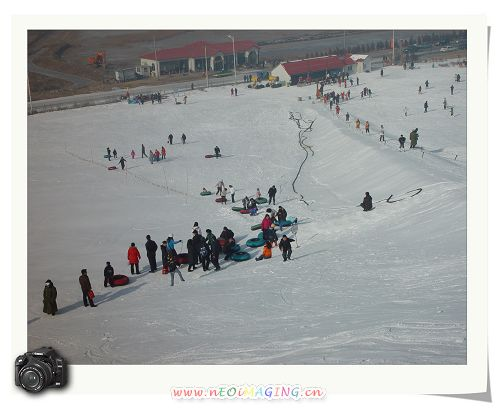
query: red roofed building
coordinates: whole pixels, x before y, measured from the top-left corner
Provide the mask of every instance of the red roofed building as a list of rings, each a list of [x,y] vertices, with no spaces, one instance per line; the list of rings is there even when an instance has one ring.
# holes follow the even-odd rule
[[[292,86],[299,82],[299,78],[305,78],[309,76],[312,80],[319,79],[324,79],[328,73],[332,77],[341,72],[346,72],[350,74],[357,72],[357,63],[348,57],[333,56],[327,56],[291,61],[282,63],[272,70],[271,75],[279,77],[280,81],[290,82]]]
[[[209,71],[221,71],[233,68],[234,64],[233,49],[233,45],[232,41],[223,43],[210,43],[203,41],[198,41],[182,47],[159,50],[141,56],[141,65],[151,67],[151,75],[156,76],[156,72],[160,69],[160,75],[172,72],[177,73],[191,71],[205,71],[205,64],[207,64]],[[246,40],[234,41],[234,48],[236,55],[236,65],[257,65],[259,61],[259,48],[255,42]]]

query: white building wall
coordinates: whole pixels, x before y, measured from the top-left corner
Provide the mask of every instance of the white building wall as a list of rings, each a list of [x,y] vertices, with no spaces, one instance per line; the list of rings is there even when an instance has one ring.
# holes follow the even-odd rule
[[[287,73],[282,64],[279,64],[278,66],[274,68],[271,72],[271,75],[276,76],[278,76],[280,81],[284,81],[288,82],[291,81],[291,76]]]

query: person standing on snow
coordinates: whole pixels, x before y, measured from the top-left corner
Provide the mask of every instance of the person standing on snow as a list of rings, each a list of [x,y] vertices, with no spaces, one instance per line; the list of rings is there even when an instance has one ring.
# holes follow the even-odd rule
[[[131,156],[134,161],[135,158],[135,152],[133,149],[131,152]]]
[[[113,282],[114,270],[109,261],[107,261],[104,270],[104,287],[108,287],[108,283],[111,287],[113,286]]]
[[[385,143],[385,134],[384,127],[385,126],[381,125],[380,134],[379,141],[384,141]]]
[[[408,115],[408,109],[405,105],[404,109],[404,113],[406,118]]]
[[[116,149],[113,149],[113,156],[116,160],[117,157],[117,153]]]
[[[172,145],[173,137],[173,135],[171,134],[168,135],[169,144]]]
[[[55,286],[49,278],[45,283],[43,294],[43,312],[50,315],[54,315],[58,311],[56,299],[57,297],[57,291]]]
[[[145,155],[147,158],[146,151],[146,146],[145,148],[144,144],[142,144],[142,149],[141,158],[144,158]]]
[[[415,148],[417,144],[418,138],[419,136],[417,132],[418,132],[418,128],[417,128],[411,132],[410,135],[410,148]]]
[[[186,135],[183,133],[181,137],[183,145],[184,144],[186,143]]]
[[[424,113],[427,113],[428,106],[428,102],[426,101],[425,100],[424,107]]]
[[[405,147],[404,146],[406,139],[402,134],[398,140],[400,144],[399,148],[404,150]]]
[[[350,116],[350,115],[347,111],[345,118],[346,122],[349,122]]]
[[[194,224],[192,228],[192,234],[196,233],[194,232],[196,231],[200,236],[202,233],[201,228],[199,226],[198,222],[194,222]]]
[[[454,87],[453,83],[450,88],[451,92],[451,95],[453,95]]]
[[[148,259],[149,261],[150,267],[150,271],[148,272],[154,272],[157,270],[156,253],[156,252],[158,248],[157,243],[151,239],[150,235],[146,236],[147,241],[145,245]]]
[[[295,241],[294,239],[290,239],[285,235],[284,234],[281,240],[280,240],[278,248],[282,251],[283,260],[284,262],[291,259],[292,250],[291,243]]]
[[[220,152],[221,152],[219,147],[217,146],[216,145],[214,149],[215,157],[217,158],[221,156]]]
[[[249,200],[248,196],[245,196],[242,200],[242,204],[244,209],[247,209],[249,204],[250,198]]]
[[[272,185],[270,189],[268,190],[269,200],[268,204],[270,205],[271,204],[271,200],[273,201],[273,205],[275,205],[275,196],[277,192],[275,185]]]
[[[168,268],[168,261],[167,257],[168,255],[167,242],[165,239],[160,246],[162,257],[162,267],[163,265],[162,273],[164,274],[167,272]]]
[[[365,121],[365,133],[370,133],[369,126],[369,122],[367,121]]]
[[[261,193],[259,188],[257,188],[255,196],[256,199],[259,199],[261,197]]]
[[[372,209],[373,207],[372,202],[372,198],[369,193],[370,192],[366,192],[365,195],[363,202],[359,205],[363,208],[364,211],[368,211]]]
[[[445,111],[447,108],[447,101],[445,97],[443,101],[443,107]]]
[[[108,161],[110,161],[111,155],[111,151],[109,147],[107,147],[107,153]]]
[[[124,156],[122,156],[119,161],[120,166],[121,164],[121,169],[124,170],[125,166],[125,164],[126,160],[122,157]]]
[[[266,236],[267,232],[267,230],[271,228],[272,222],[269,214],[266,214],[264,218],[261,223],[261,227],[263,234],[264,238]]]
[[[154,162],[154,154],[152,150],[150,150],[149,155],[149,160],[152,165]]]
[[[220,265],[218,261],[221,248],[220,244],[218,240],[214,240],[211,242],[210,249],[210,260],[215,267],[215,271],[219,271],[220,269]]]
[[[234,197],[235,195],[235,188],[231,185],[229,185],[229,192],[231,196],[231,199],[232,203],[235,203]]]
[[[193,271],[196,267],[197,256],[196,253],[193,241],[192,239],[188,239],[187,242],[188,263],[188,270],[186,271],[190,272]]]
[[[429,86],[429,81],[427,80],[426,79],[425,84],[426,88],[430,87]]]
[[[168,269],[170,274],[171,280],[171,286],[174,286],[174,277],[175,273],[177,273],[182,281],[184,282],[185,281],[182,275],[182,274],[178,268],[176,262],[176,258],[174,253],[172,252],[168,252],[167,260],[168,262]]]
[[[234,88],[231,88],[231,96],[234,96]]]
[[[162,146],[161,149],[161,156],[162,160],[166,158],[166,150],[164,146]]]
[[[215,186],[217,189],[216,195],[218,194],[222,194],[223,189],[225,188],[223,180],[219,180]]]
[[[90,303],[91,308],[92,307],[96,307],[96,306],[93,301],[93,297],[92,299],[89,295],[89,293],[92,289],[92,287],[89,279],[87,275],[87,270],[82,268],[81,272],[81,276],[79,278],[79,282],[81,287],[83,298],[83,303],[86,308]]]
[[[141,257],[140,254],[139,250],[136,248],[135,243],[131,243],[130,247],[129,247],[127,256],[131,269],[131,275],[136,274],[140,274],[139,269],[139,261]],[[137,272],[134,273],[134,265],[135,267],[135,271]]]
[[[176,256],[177,254],[177,253],[175,249],[175,244],[182,243],[182,240],[175,241],[173,237],[173,234],[170,234],[167,239],[167,249],[168,251],[174,253]]]

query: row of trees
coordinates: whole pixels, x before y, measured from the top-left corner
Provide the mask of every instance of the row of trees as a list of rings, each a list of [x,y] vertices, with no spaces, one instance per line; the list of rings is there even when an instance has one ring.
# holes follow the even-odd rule
[[[419,45],[426,44],[433,44],[438,42],[445,44],[466,37],[466,31],[453,31],[451,32],[444,32],[420,35],[415,38],[411,36],[407,39],[399,39],[395,44],[395,49],[408,47],[410,45],[415,44]],[[391,43],[388,39],[384,41],[381,41],[347,47],[347,49],[336,47],[335,49],[329,48],[328,51],[317,51],[313,53],[306,53],[304,58],[308,58],[332,55],[342,55],[346,53],[361,54],[391,48]]]

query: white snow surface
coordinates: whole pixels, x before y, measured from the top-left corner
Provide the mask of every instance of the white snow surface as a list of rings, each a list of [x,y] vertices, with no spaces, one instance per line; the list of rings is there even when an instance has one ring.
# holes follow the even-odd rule
[[[170,98],[160,104],[132,105],[121,103],[28,116],[28,348],[51,345],[73,364],[466,364],[466,68],[420,65],[412,71],[386,66],[383,78],[378,72],[358,74],[361,85],[350,88],[352,100],[341,104],[340,119],[322,102],[314,102],[316,86],[249,89],[240,84],[237,97],[230,97],[230,86],[189,92],[186,105],[174,105]],[[241,247],[251,253],[253,259],[243,262],[221,261],[221,272],[181,269],[185,282],[176,277],[172,288],[169,275],[150,273],[144,245],[147,233],[159,244],[171,233],[184,242],[175,246],[184,252],[194,221],[218,235],[226,225],[233,230]],[[236,187],[236,202],[260,189],[265,197],[271,184],[278,188],[277,203],[299,219],[297,243],[293,243],[292,260],[285,263],[276,247],[271,260],[254,261],[262,250],[246,248],[245,241],[257,235],[249,227],[261,221],[267,205],[263,205],[255,218],[232,211],[231,204],[214,203],[214,196],[200,197],[202,186],[213,191],[220,178]],[[314,122],[305,142],[313,148],[295,184],[308,206],[293,192],[291,184],[306,153],[298,144],[298,125],[288,118],[292,112]],[[50,278],[57,288],[59,313],[52,317],[41,312],[44,281]],[[87,268],[96,297],[97,308],[84,308],[78,279],[82,268]],[[132,282],[124,287],[103,288],[103,269],[109,260],[117,274],[128,274]],[[136,243],[141,253],[141,275],[131,277],[126,255],[131,241]],[[106,146],[126,157],[127,171],[107,171]],[[142,142],[148,149],[166,146],[168,159],[152,165],[140,155]],[[404,133],[409,148],[409,133],[418,126],[418,149],[400,152],[397,138]],[[357,206],[369,190],[377,207],[369,213]],[[223,159],[204,159],[216,144],[221,147]],[[359,93],[367,85],[374,97],[361,99]],[[454,108],[454,117],[441,105],[444,97]],[[387,143],[378,142],[380,125],[384,125]],[[361,133],[351,125],[356,118],[362,120]],[[364,120],[371,122],[371,134],[364,134]],[[174,146],[167,145],[167,134],[174,134]],[[187,136],[187,145],[179,143],[183,131]],[[460,83],[453,82],[456,72],[463,77]],[[325,90],[339,90],[338,85],[326,85]],[[398,202],[389,204],[384,200],[391,195]],[[132,147],[138,155],[134,161],[129,156]],[[427,99],[430,112],[424,113],[423,104]],[[423,188],[415,197],[406,192]],[[347,110],[351,116],[350,126],[345,120]],[[161,266],[160,249],[156,258]],[[450,84],[456,87],[451,97]]]

